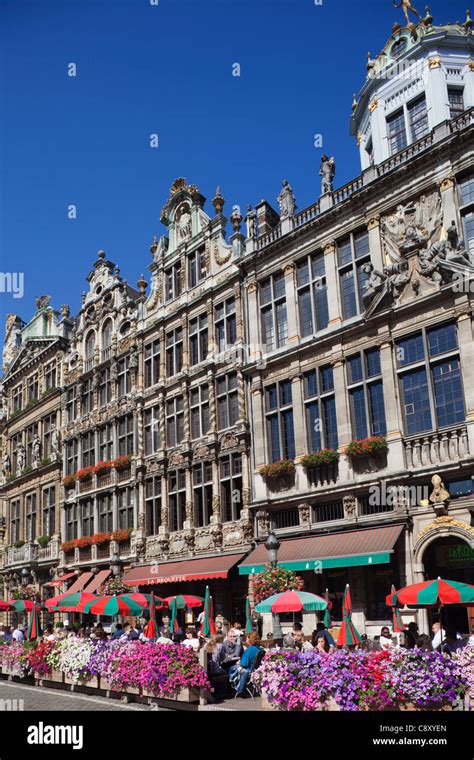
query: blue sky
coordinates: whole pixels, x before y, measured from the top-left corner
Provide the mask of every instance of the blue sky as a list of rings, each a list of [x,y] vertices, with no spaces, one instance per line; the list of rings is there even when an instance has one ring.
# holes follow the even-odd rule
[[[0,293],[0,335],[8,311],[31,319],[36,294],[51,294],[55,308],[66,302],[76,314],[86,277],[101,247],[133,286],[152,259],[148,250],[154,234],[164,234],[159,215],[175,177],[182,176],[198,186],[209,202],[220,184],[228,217],[235,202],[244,209],[264,197],[275,206],[282,178],[290,179],[300,210],[318,198],[320,186],[319,166],[321,150],[314,148],[314,133],[323,134],[324,150],[336,157],[336,188],[360,173],[355,139],[348,135],[352,93],[363,85],[367,50],[376,56],[390,35],[393,23],[404,18],[389,0],[345,1],[325,0],[317,7],[312,0],[160,0],[156,7],[148,0],[0,0],[1,22],[0,39],[0,272],[22,271],[26,274],[24,299]],[[465,19],[465,0],[430,3],[435,23]],[[150,149],[150,134],[159,134],[159,148]],[[67,76],[69,62],[77,65],[77,77]],[[68,219],[68,205],[77,207],[77,219]],[[241,77],[232,76],[232,64],[240,63]],[[424,2],[414,2],[422,14]]]

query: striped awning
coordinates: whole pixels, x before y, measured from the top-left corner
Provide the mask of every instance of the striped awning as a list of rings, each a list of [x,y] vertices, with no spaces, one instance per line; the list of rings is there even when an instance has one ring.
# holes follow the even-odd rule
[[[86,584],[91,580],[93,576],[93,572],[85,572],[81,574],[68,590],[68,594],[77,593],[83,591]]]
[[[107,579],[111,573],[111,569],[105,569],[98,572],[89,583],[83,590],[86,593],[94,593]]]
[[[229,570],[245,555],[239,553],[179,562],[159,563],[132,568],[123,578],[124,583],[131,585],[145,585],[180,582],[213,578],[227,578]]]
[[[53,587],[57,587],[63,585],[61,584],[75,575],[74,571],[63,575],[52,581],[43,585]]]
[[[298,570],[315,570],[388,563],[395,544],[403,529],[404,525],[393,525],[385,527],[313,536],[297,539],[282,540],[278,555],[278,565],[287,569]],[[239,574],[244,575],[261,572],[268,563],[268,554],[263,543],[256,547],[239,567]]]

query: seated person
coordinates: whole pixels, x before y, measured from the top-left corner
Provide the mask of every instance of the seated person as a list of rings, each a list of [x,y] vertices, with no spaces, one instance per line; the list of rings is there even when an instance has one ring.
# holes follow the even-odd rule
[[[181,642],[182,646],[193,649],[194,652],[198,653],[200,648],[200,642],[197,637],[196,630],[192,627],[188,627],[186,630],[186,638]]]
[[[222,646],[220,653],[219,663],[227,672],[234,665],[236,664],[240,657],[243,650],[241,641],[232,630],[230,630]]]
[[[237,664],[232,666],[229,671],[229,680],[232,684],[237,682],[236,695],[243,697],[245,693],[245,689],[254,665],[257,656],[261,650],[260,643],[260,639],[257,633],[253,632],[247,636],[247,648]]]
[[[316,640],[319,634],[322,633],[326,639],[328,643],[331,648],[335,648],[336,646],[334,639],[327,629],[323,622],[319,622],[315,630],[313,631],[312,638],[315,646]]]
[[[386,626],[382,627],[379,639],[381,649],[386,650],[390,649],[393,645],[393,643],[390,634],[389,628]]]

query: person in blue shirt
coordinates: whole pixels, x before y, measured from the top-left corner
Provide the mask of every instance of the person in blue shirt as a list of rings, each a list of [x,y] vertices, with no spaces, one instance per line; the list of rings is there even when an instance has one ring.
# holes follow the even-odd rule
[[[323,622],[319,622],[316,629],[313,631],[312,638],[313,646],[316,647],[316,641],[320,636],[322,634],[326,640],[330,648],[336,648],[336,644],[334,639],[325,626]]]
[[[238,663],[229,669],[229,681],[234,684],[238,681],[236,692],[238,696],[244,696],[246,685],[249,679],[257,657],[261,649],[260,644],[260,639],[257,633],[253,632],[247,636],[247,646]]]

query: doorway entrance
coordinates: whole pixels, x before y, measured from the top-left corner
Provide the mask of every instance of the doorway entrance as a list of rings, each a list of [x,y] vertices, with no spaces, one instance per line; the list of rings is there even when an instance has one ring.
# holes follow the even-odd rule
[[[474,550],[469,544],[458,537],[451,536],[443,538],[435,541],[428,546],[423,555],[423,561],[426,580],[435,580],[439,575],[442,579],[457,581],[474,585]],[[469,610],[461,607],[446,607],[442,609],[443,628],[454,628],[460,633],[469,633]],[[429,611],[430,619],[430,624],[439,618],[438,611]]]

